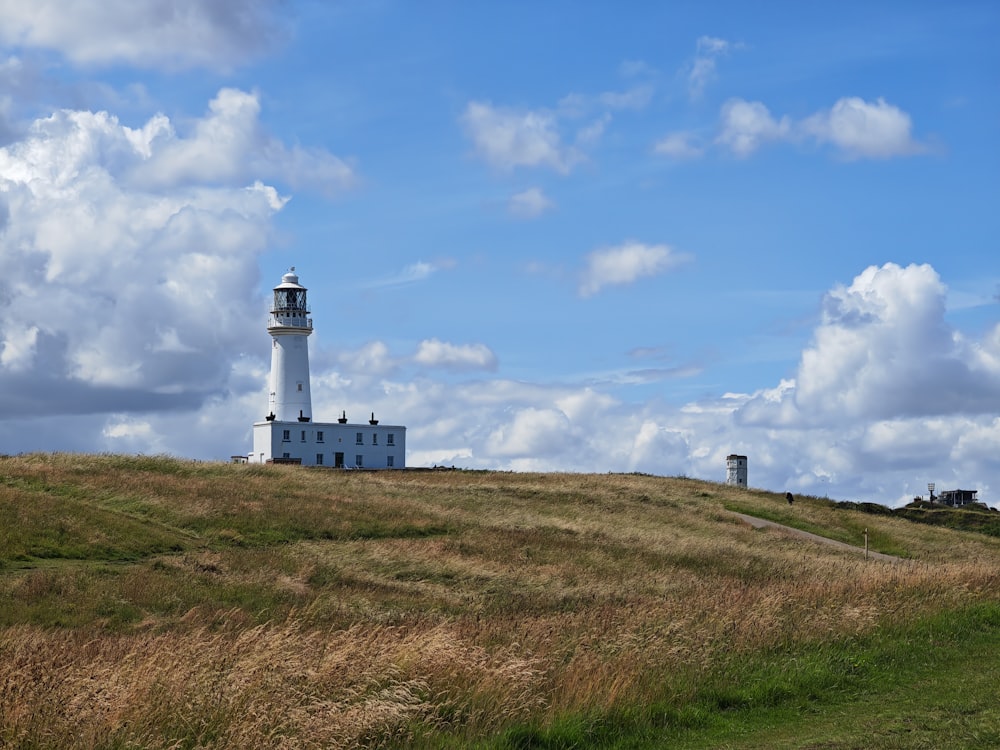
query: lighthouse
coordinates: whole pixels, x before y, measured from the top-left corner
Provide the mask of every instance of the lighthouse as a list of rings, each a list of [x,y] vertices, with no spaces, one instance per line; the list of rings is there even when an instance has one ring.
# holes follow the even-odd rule
[[[311,398],[308,341],[314,328],[307,302],[307,290],[300,282],[293,266],[273,289],[273,300],[268,314],[267,331],[271,338],[271,365],[267,411],[264,419],[253,424],[253,451],[246,455],[246,463],[282,463],[347,469],[388,469],[405,468],[405,425],[381,424],[373,412],[366,422],[350,423],[344,409],[334,423],[313,421]]]
[[[309,316],[307,301],[307,289],[299,284],[299,279],[293,266],[282,278],[281,283],[273,289],[273,303],[270,311],[267,330],[272,338],[272,349],[270,379],[268,420],[309,422],[312,418],[308,350],[308,337],[312,332],[312,320]]]

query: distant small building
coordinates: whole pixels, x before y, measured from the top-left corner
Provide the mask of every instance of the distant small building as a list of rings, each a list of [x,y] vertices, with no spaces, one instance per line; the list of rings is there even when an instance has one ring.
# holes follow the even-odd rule
[[[747,464],[747,456],[732,454],[727,457],[727,473],[726,484],[736,486],[747,487],[747,479],[748,475]]]
[[[972,503],[978,502],[977,497],[978,490],[967,490],[958,489],[942,491],[937,496],[933,498],[941,503],[954,507],[960,507]]]

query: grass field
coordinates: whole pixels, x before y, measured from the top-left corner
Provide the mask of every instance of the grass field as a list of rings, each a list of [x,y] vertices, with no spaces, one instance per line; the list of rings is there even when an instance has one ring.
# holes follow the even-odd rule
[[[845,509],[825,500],[800,497],[789,507],[781,495],[686,479],[628,475],[525,474],[455,471],[360,472],[189,462],[158,457],[59,455],[0,457],[0,748],[630,747],[964,748],[1000,746],[1000,538]],[[780,530],[753,530],[733,516],[735,509],[861,546],[866,528],[872,549],[904,558],[891,564],[800,539]]]

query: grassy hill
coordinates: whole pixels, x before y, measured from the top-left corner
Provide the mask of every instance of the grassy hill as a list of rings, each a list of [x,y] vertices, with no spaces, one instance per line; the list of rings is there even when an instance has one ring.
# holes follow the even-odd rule
[[[475,747],[489,748],[650,747],[994,747],[1000,745],[1000,538],[844,508],[823,499],[800,497],[789,507],[780,495],[681,478],[451,471],[365,472],[188,462],[162,458],[68,455],[0,457],[0,748]],[[867,528],[872,549],[905,558],[890,564],[772,530],[754,530],[731,515],[735,509],[859,545]]]

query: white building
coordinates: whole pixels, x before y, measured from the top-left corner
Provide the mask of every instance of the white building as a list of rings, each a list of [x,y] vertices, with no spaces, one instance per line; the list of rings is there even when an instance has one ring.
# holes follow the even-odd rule
[[[726,484],[744,487],[747,487],[747,456],[732,454],[727,457],[727,473]]]
[[[312,422],[310,381],[307,338],[312,332],[312,320],[309,316],[306,288],[300,285],[293,267],[273,290],[274,298],[267,329],[272,338],[272,353],[267,417],[253,425],[253,451],[246,456],[249,463],[295,463],[310,466],[330,466],[340,468],[405,468],[405,427],[397,425],[380,425],[373,414],[366,424],[349,424],[345,412],[335,423]]]

